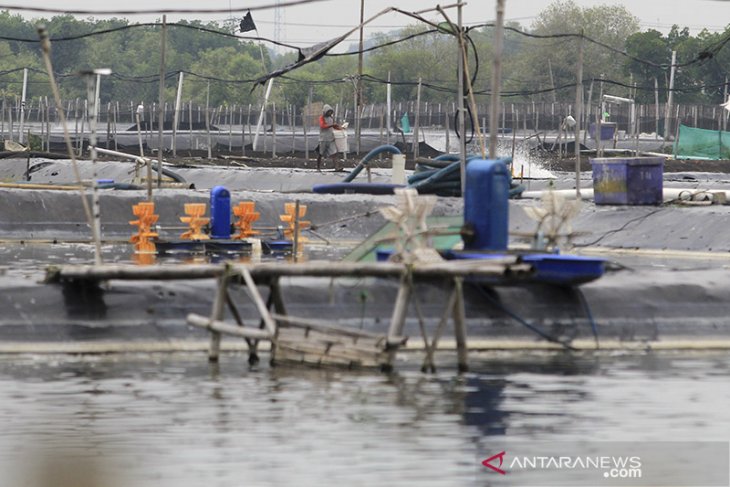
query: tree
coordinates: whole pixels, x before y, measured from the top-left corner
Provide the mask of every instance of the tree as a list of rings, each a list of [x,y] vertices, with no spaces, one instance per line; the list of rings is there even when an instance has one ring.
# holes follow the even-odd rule
[[[520,78],[525,81],[525,88],[535,90],[551,86],[550,73],[551,69],[555,87],[575,84],[575,79],[577,50],[579,41],[577,37],[559,37],[560,34],[582,34],[591,39],[584,41],[584,79],[599,78],[603,75],[620,83],[624,83],[628,81],[620,70],[616,69],[617,52],[623,52],[625,40],[631,35],[639,31],[639,20],[622,6],[604,5],[582,9],[572,0],[558,1],[553,3],[539,14],[530,31],[534,35],[554,37],[531,39],[525,42],[523,50],[518,59]],[[574,88],[558,90],[558,97],[568,101],[574,97]],[[617,94],[624,94],[629,90],[616,88]]]
[[[671,60],[671,49],[666,38],[658,31],[651,29],[645,32],[635,33],[628,37],[626,41],[626,52],[632,57],[627,59],[625,66],[626,72],[632,75],[638,86],[647,88],[637,92],[637,100],[642,103],[654,103],[653,85],[656,78],[660,91],[661,99],[666,99],[666,92],[668,71]]]

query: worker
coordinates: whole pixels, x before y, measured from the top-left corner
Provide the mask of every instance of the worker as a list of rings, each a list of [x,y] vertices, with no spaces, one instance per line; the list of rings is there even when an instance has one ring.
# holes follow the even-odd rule
[[[342,130],[341,126],[335,123],[334,116],[334,111],[330,105],[324,104],[322,114],[319,119],[320,132],[319,139],[319,148],[317,160],[317,170],[321,172],[321,164],[322,158],[332,157],[334,167],[334,171],[343,171],[338,157],[337,156],[338,152],[335,141],[335,135],[334,130]]]

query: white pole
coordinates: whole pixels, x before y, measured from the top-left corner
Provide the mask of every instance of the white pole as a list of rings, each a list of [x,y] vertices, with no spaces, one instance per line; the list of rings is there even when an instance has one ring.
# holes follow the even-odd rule
[[[172,147],[173,157],[176,157],[176,138],[178,126],[181,107],[181,98],[183,83],[183,79],[184,73],[180,70],[179,76],[179,80],[176,98],[173,125]]]
[[[461,195],[463,196],[465,192],[466,180],[466,142],[464,112],[464,58],[461,52],[461,44],[457,39],[457,43],[459,47],[459,51],[457,63],[458,70],[457,93],[457,125],[459,133],[460,180]],[[457,27],[458,29],[457,36],[461,36],[463,18],[462,7],[462,3],[458,5]],[[491,104],[494,105],[499,103],[499,97],[492,94]],[[491,123],[495,121],[490,118]],[[497,7],[499,10],[499,2]]]
[[[676,68],[676,51],[672,51],[670,77],[668,98],[666,107],[665,116],[664,139],[665,144],[668,140],[671,134],[670,127],[670,121],[671,111],[673,99],[673,93],[675,76]]]
[[[24,142],[24,127],[25,111],[26,101],[27,85],[28,69],[24,67],[23,72],[23,80],[21,101],[20,112],[19,138],[18,139],[21,144]]]
[[[387,111],[386,122],[387,126],[386,133],[386,143],[390,145],[390,131],[392,126],[391,115],[391,109],[392,111],[391,102],[391,86],[390,81],[391,75],[388,71],[388,80],[386,92],[386,99]]]
[[[252,150],[256,152],[259,135],[263,121],[264,113],[267,102],[271,92],[273,82],[273,78],[268,81],[265,93],[263,102],[261,107],[260,114],[257,124],[253,142],[252,145]]]
[[[581,28],[581,36],[579,40],[577,66],[576,81],[575,116],[576,125],[575,126],[574,151],[575,159],[576,197],[579,202],[581,197],[580,186],[581,185],[580,176],[581,169],[580,162],[580,137],[583,97],[583,64],[584,48],[583,31]]]
[[[496,25],[494,37],[494,47],[492,77],[492,89],[490,111],[490,134],[489,159],[496,159],[498,136],[498,130],[500,103],[501,73],[504,16],[505,6],[505,0],[498,0],[496,6]],[[462,164],[462,191],[464,190],[465,166]],[[463,162],[465,155],[464,146],[462,142],[462,160]],[[462,130],[462,141],[465,139],[464,129],[460,125],[460,130]],[[459,27],[461,30],[461,17],[459,20]],[[463,115],[460,122],[463,125]],[[462,63],[462,77],[463,75],[463,61]],[[461,6],[458,11],[461,13]]]
[[[95,265],[102,265],[101,252],[100,207],[97,178],[96,151],[96,98],[95,94],[92,90],[92,75],[87,73],[86,78],[88,103],[92,105],[88,108],[90,132],[90,152],[92,167],[92,179],[91,183],[92,191],[92,202],[93,228],[95,256]],[[97,81],[99,79],[97,74]]]

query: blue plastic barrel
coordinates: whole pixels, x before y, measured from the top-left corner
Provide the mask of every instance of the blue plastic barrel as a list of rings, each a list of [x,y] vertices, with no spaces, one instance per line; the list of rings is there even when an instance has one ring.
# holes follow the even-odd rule
[[[464,199],[464,219],[465,223],[464,242],[464,248],[468,250],[506,250],[508,243],[508,219],[510,174],[504,160],[492,160],[474,159],[468,163],[466,171],[466,185]]]
[[[211,190],[210,201],[210,212],[211,218],[210,222],[211,232],[211,238],[216,239],[229,239],[231,235],[231,208],[230,193],[224,186],[216,186]]]

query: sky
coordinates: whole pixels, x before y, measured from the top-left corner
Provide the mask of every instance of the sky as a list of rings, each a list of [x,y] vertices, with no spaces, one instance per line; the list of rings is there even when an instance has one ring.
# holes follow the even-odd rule
[[[714,31],[723,30],[730,21],[730,1],[714,0],[628,0],[613,2],[605,0],[574,0],[582,7],[610,4],[623,4],[630,12],[638,17],[644,30],[651,28],[666,32],[674,24],[689,28],[694,35],[704,27]],[[361,0],[321,0],[305,5],[278,8],[281,41],[301,46],[310,45],[339,36],[359,24]],[[101,2],[96,0],[18,0],[0,0],[0,10],[11,5],[60,9],[79,9],[100,11],[119,10],[141,10],[218,9],[223,12],[211,14],[168,14],[168,22],[184,19],[218,20],[243,17],[245,8],[277,4],[277,0],[125,0],[121,2]],[[552,0],[506,0],[505,18],[529,27],[539,12],[552,3]],[[416,11],[434,7],[438,4],[446,5],[453,4],[457,0],[365,0],[365,19],[393,5],[408,11]],[[463,10],[464,24],[469,25],[493,21],[495,17],[496,0],[467,0]],[[391,30],[414,23],[412,19],[396,13],[390,13],[378,19],[365,28],[365,37],[374,32]],[[251,12],[262,37],[275,38],[276,8]],[[116,16],[140,22],[153,21],[162,17],[158,14]],[[54,14],[29,13],[16,11],[27,18],[49,17]],[[436,12],[424,15],[431,20],[442,20]],[[446,11],[456,21],[456,8]],[[358,37],[356,32],[350,39],[355,43]],[[283,3],[290,0],[278,0]],[[97,19],[103,15],[94,15]]]

